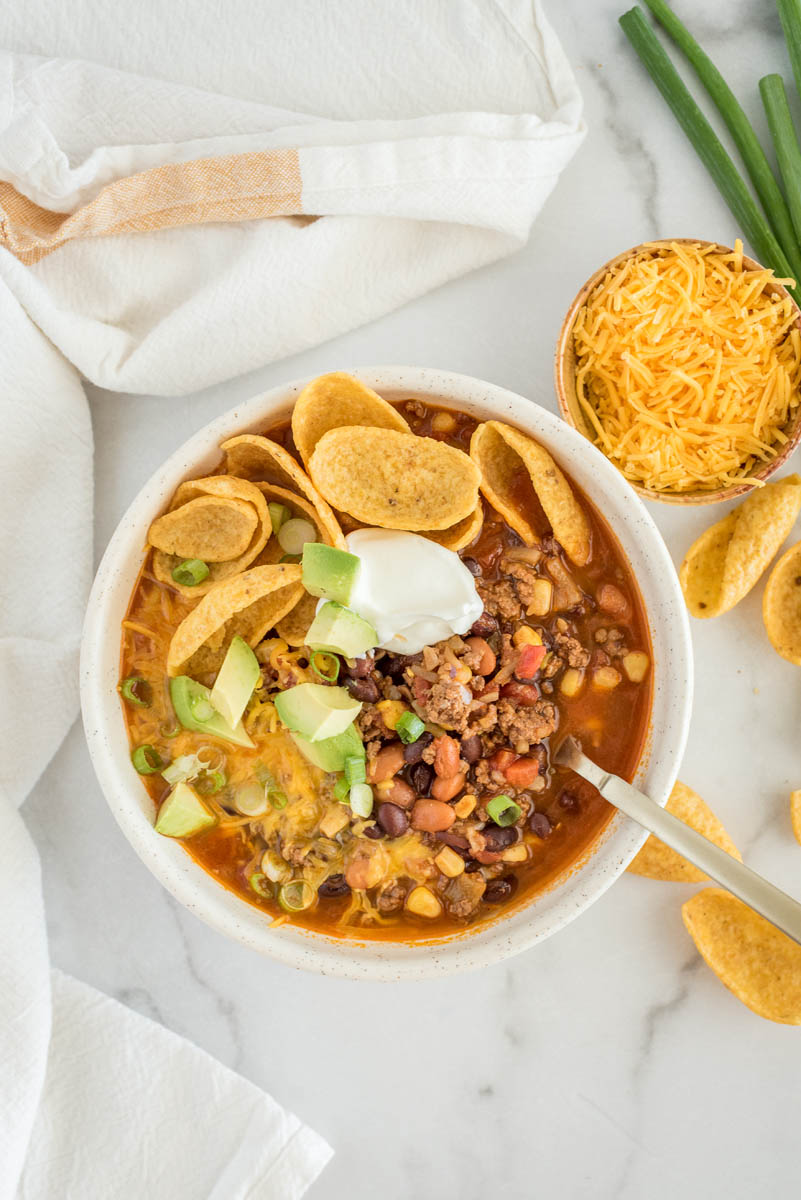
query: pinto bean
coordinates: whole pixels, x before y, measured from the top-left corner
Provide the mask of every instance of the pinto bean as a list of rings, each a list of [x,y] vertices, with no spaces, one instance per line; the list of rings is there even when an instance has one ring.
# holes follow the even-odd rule
[[[497,659],[495,654],[487,642],[483,637],[475,636],[471,636],[466,639],[466,644],[470,646],[476,654],[482,655],[475,673],[484,676],[488,676],[494,671],[497,664]]]
[[[449,829],[456,819],[454,810],[447,804],[436,799],[418,799],[412,810],[411,819],[412,827],[420,831],[434,833]]]
[[[533,684],[517,682],[513,680],[502,686],[500,693],[503,698],[508,699],[523,707],[533,707],[537,703],[539,696],[537,689]]]
[[[621,590],[611,583],[602,583],[596,594],[596,599],[600,610],[611,616],[622,617],[628,610],[628,600]]]
[[[349,667],[345,662],[343,671],[344,675],[353,678],[363,679],[370,675],[374,665],[374,660],[372,655],[365,655],[354,660],[353,665]]]
[[[375,783],[382,782],[393,778],[404,765],[403,746],[401,742],[397,741],[389,744],[381,749],[372,764],[370,770],[370,782]]]
[[[449,778],[458,772],[460,757],[459,746],[455,740],[447,735],[442,735],[434,740],[435,750],[434,769],[437,776],[441,778]]]
[[[447,801],[456,797],[463,789],[465,785],[465,773],[458,773],[450,777],[444,777],[438,776],[434,781],[431,788],[431,794],[437,801]]]
[[[405,780],[396,777],[393,781],[391,788],[383,794],[383,798],[395,805],[405,808],[411,807],[417,799],[417,792]]]
[[[378,808],[376,819],[378,824],[390,838],[396,838],[407,832],[409,825],[409,818],[405,811],[395,803],[381,803]]]
[[[530,787],[539,774],[540,766],[537,758],[521,757],[507,767],[504,772],[505,777],[512,786],[518,788],[525,788]]]

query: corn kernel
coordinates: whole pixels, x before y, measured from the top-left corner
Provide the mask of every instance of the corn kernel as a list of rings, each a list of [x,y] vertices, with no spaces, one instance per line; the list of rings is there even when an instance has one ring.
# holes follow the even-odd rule
[[[537,578],[533,583],[533,598],[527,608],[527,616],[546,616],[550,611],[552,606],[553,590],[552,582],[543,578]]]
[[[583,673],[574,668],[568,668],[562,676],[560,683],[560,690],[563,695],[569,698],[575,697],[580,690],[583,684]]]
[[[416,915],[432,919],[442,915],[442,906],[438,898],[426,886],[416,886],[407,896],[405,904],[407,910]]]
[[[518,628],[514,633],[512,637],[513,644],[517,647],[524,645],[543,645],[541,634],[529,626],[523,625]]]
[[[639,683],[643,681],[648,673],[650,666],[650,659],[648,655],[641,651],[632,651],[625,655],[622,661],[623,668],[628,678],[631,682]]]
[[[381,715],[383,721],[389,730],[394,730],[400,717],[407,711],[407,707],[401,700],[382,700],[376,706]]]
[[[518,864],[527,861],[529,854],[527,846],[521,842],[504,850],[501,857],[504,862]]]
[[[431,423],[432,431],[448,433],[454,431],[456,427],[456,420],[450,413],[443,411],[439,411],[434,416]]]
[[[454,878],[464,872],[465,868],[465,863],[462,857],[454,850],[450,847],[446,846],[435,856],[434,861],[441,872],[450,878]]]
[[[395,778],[391,778],[389,779],[378,782],[371,785],[379,795],[384,795],[390,791],[391,791],[395,784]]]
[[[596,670],[593,675],[593,686],[597,689],[607,691],[612,690],[620,684],[622,677],[616,669],[610,666],[603,666]]]
[[[465,666],[461,666],[455,670],[453,677],[454,681],[461,684],[465,684],[469,682],[472,677],[472,672]]]
[[[477,803],[477,796],[468,794],[463,796],[453,807],[458,819],[464,819],[473,813]]]

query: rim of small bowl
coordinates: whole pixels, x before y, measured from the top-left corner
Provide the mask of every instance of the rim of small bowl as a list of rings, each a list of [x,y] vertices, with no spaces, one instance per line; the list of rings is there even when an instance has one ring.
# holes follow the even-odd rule
[[[713,246],[724,253],[733,253],[733,249],[721,243],[698,238],[671,238],[642,243],[615,256],[593,273],[580,289],[567,311],[557,339],[554,364],[555,386],[560,413],[568,424],[594,445],[583,417],[577,410],[572,348],[572,332],[579,311],[589,295],[608,272],[619,266],[628,259],[646,250],[668,247],[672,244]],[[801,404],[789,427],[790,435],[788,441],[770,461],[753,470],[742,482],[712,491],[697,491],[681,493],[659,492],[628,481],[633,490],[643,499],[678,505],[705,505],[733,499],[751,492],[754,486],[748,480],[765,482],[785,464],[801,440]],[[786,288],[773,279],[765,289],[789,300],[796,311],[796,326],[801,332],[801,309]],[[743,254],[743,264],[750,270],[766,269],[753,258]]]
[[[130,761],[127,736],[116,689],[119,676],[120,627],[141,562],[146,530],[182,480],[215,468],[219,461],[219,443],[229,436],[260,429],[288,415],[307,378],[271,389],[213,420],[174,452],[141,489],[118,524],[99,565],[88,604],[81,647],[81,703],[87,741],[95,772],[112,813],[136,853],[173,896],[213,928],[287,965],[336,976],[377,981],[432,978],[490,965],[524,950],[559,931],[594,902],[618,878],[645,841],[646,831],[617,813],[585,853],[548,888],[508,914],[445,938],[414,942],[391,942],[336,938],[287,924],[273,930],[269,916],[219,884],[178,843],[155,834],[153,805]],[[482,380],[437,369],[387,366],[351,370],[352,374],[391,399],[417,396],[467,411],[483,419],[507,419],[548,444],[611,525],[642,592],[654,653],[654,685],[647,740],[634,781],[664,805],[675,781],[686,742],[691,708],[693,669],[688,617],[671,559],[654,522],[623,477],[594,446],[555,415],[519,395]]]

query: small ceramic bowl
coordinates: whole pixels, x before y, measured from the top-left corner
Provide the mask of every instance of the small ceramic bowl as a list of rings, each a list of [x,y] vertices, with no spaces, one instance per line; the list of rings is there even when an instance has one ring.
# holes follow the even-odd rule
[[[560,331],[555,354],[555,384],[560,411],[567,422],[589,440],[593,440],[589,426],[578,401],[576,390],[576,369],[573,336],[573,329],[579,312],[592,292],[608,272],[619,267],[628,259],[648,249],[668,246],[672,243],[715,246],[723,253],[731,253],[731,248],[699,239],[677,238],[642,244],[625,251],[606,263],[587,280],[571,304]],[[733,499],[753,490],[753,486],[744,480],[731,486],[712,491],[696,491],[677,493],[657,491],[631,484],[639,495],[646,499],[681,505],[698,505]],[[765,482],[786,462],[801,440],[801,406],[799,406],[787,430],[788,440],[769,461],[755,468],[747,478]],[[801,330],[801,312],[784,286],[772,281],[766,288],[768,292],[790,300],[797,312],[796,326]],[[749,270],[764,269],[754,260],[744,255],[743,264]]]
[[[373,980],[432,977],[488,965],[523,950],[563,928],[603,894],[640,848],[646,836],[641,828],[617,813],[584,857],[529,904],[467,932],[425,943],[397,943],[337,938],[286,924],[273,929],[269,915],[240,899],[203,870],[178,843],[154,832],[154,807],[130,761],[128,742],[117,690],[120,658],[120,627],[141,563],[146,531],[184,479],[205,474],[219,463],[219,443],[229,436],[260,430],[288,416],[305,379],[271,390],[217,418],[176,451],[148,481],[121,520],[100,564],[88,605],[82,645],[81,690],[84,725],[93,764],[105,796],[127,839],[148,867],[180,902],[216,929],[284,963],[326,974]],[[672,562],[653,521],[621,475],[596,448],[557,417],[523,397],[477,379],[430,369],[387,367],[352,372],[390,400],[416,397],[515,424],[542,442],[586,492],[612,527],[639,583],[648,618],[654,655],[654,694],[645,748],[635,782],[663,805],[675,781],[687,736],[692,694],[692,662],[688,620]]]

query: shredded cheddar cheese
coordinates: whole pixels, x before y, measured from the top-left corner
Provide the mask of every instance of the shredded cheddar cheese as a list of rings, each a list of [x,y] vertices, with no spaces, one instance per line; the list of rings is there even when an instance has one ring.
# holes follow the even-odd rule
[[[796,325],[797,311],[789,298],[769,294],[765,286],[775,279],[769,269],[749,270],[743,263],[742,243],[738,240],[732,253],[698,245],[650,246],[606,275],[580,311],[573,330],[578,400],[597,444],[631,482],[656,491],[681,492],[718,489],[743,480],[755,467],[773,457],[788,440],[787,430],[798,406],[801,377],[801,335]]]

